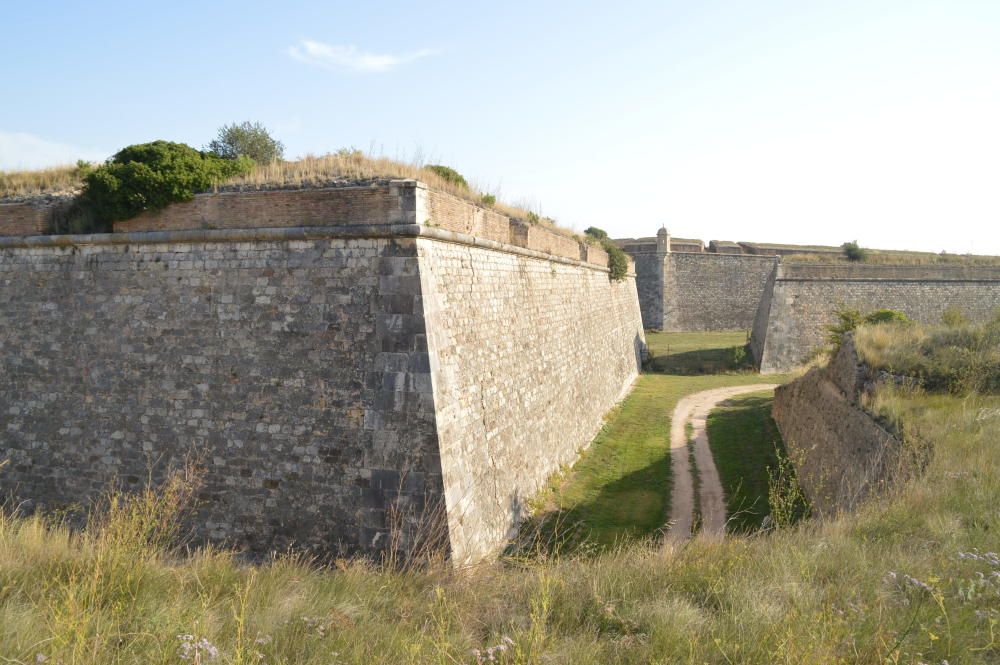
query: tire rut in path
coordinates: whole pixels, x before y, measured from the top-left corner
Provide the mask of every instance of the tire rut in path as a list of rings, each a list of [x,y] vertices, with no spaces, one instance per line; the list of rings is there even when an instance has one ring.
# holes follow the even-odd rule
[[[699,479],[698,497],[701,510],[701,531],[709,535],[720,537],[724,534],[727,516],[724,495],[707,437],[706,422],[708,415],[719,403],[740,394],[773,389],[778,385],[771,382],[749,385],[711,389],[686,396],[679,401],[674,410],[671,421],[670,438],[671,472],[673,483],[671,494],[670,515],[664,540],[667,544],[683,542],[692,536],[695,503],[693,475],[690,463],[686,427],[688,423],[692,424],[694,457]]]

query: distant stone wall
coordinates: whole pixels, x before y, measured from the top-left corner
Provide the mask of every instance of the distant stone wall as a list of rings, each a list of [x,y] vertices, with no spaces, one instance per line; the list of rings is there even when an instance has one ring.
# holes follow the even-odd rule
[[[751,331],[750,352],[755,361],[759,361],[763,354],[764,341],[769,323],[775,282],[783,268],[780,262],[775,264],[765,283],[761,297],[755,314]]]
[[[725,254],[697,253],[670,253],[666,260],[663,314],[663,329],[670,331],[700,331],[750,329],[763,294],[765,284],[776,263],[776,258]]]
[[[990,318],[1000,305],[1000,268],[988,267],[883,266],[878,265],[837,266],[795,265],[784,266],[774,284],[768,318],[762,340],[758,329],[751,344],[762,372],[783,372],[802,364],[813,351],[824,344],[825,331],[835,320],[834,310],[841,305],[865,312],[883,308],[900,310],[912,319],[924,323],[938,323],[945,309],[952,306],[959,308],[970,320],[981,321]]]
[[[637,376],[645,343],[633,279],[610,283],[607,272],[584,265],[550,261],[481,247],[420,240],[421,271],[441,457],[453,554],[457,560],[475,559],[501,545],[528,510],[526,502],[562,464],[570,464],[599,431],[605,414],[623,395]]]
[[[901,444],[896,438],[861,407],[864,370],[859,361],[852,341],[849,336],[827,368],[814,368],[802,377],[776,389],[772,413],[790,457],[795,465],[798,480],[816,512],[827,515],[854,508],[860,501],[877,492],[892,478]]]
[[[664,275],[666,268],[666,260],[664,255],[653,251],[643,251],[630,254],[635,264],[637,291],[643,326],[647,329],[662,330],[664,323]]]

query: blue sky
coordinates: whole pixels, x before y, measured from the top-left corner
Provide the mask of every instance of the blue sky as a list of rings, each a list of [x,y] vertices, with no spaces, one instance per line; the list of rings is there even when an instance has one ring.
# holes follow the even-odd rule
[[[683,237],[835,244],[856,238],[867,246],[1000,254],[1000,1],[962,1],[524,2],[203,2],[36,2],[5,5],[0,48],[3,100],[0,109],[0,168],[30,167],[105,157],[124,145],[162,138],[203,146],[222,124],[249,119],[262,122],[286,144],[289,157],[352,146],[403,159],[420,158],[453,166],[481,186],[579,229],[596,224],[616,236],[650,235],[662,224]]]

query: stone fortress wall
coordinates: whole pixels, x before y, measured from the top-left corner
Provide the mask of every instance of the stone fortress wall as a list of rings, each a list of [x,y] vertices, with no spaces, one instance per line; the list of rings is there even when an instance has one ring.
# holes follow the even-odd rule
[[[201,195],[193,201],[117,225],[112,235],[0,237],[0,460],[0,491],[27,509],[84,503],[114,482],[133,489],[191,457],[205,468],[201,500],[192,524],[197,537],[263,551],[291,544],[342,554],[412,548],[421,535],[440,527],[455,561],[471,561],[497,551],[522,514],[524,502],[560,464],[571,461],[599,430],[603,417],[635,379],[645,346],[633,272],[622,282],[610,282],[606,253],[560,230],[517,222],[410,181],[392,181],[351,188]],[[0,233],[21,229],[0,216]]]
[[[768,313],[755,324],[751,346],[757,363],[763,373],[787,371],[802,364],[813,350],[823,345],[826,327],[835,321],[835,309],[840,306],[855,308],[862,312],[885,308],[899,310],[915,321],[931,324],[939,323],[947,307],[956,307],[972,321],[987,321],[1000,307],[1000,267],[986,266],[882,265],[781,265],[776,272],[773,287],[767,296]]]
[[[656,237],[615,240],[635,260],[639,300],[645,327],[673,331],[751,330],[750,350],[762,373],[783,372],[803,364],[811,353],[823,344],[826,327],[835,321],[834,311],[838,306],[853,307],[864,312],[884,308],[900,310],[916,321],[936,324],[947,307],[956,306],[972,321],[988,320],[1000,305],[1000,266],[954,265],[910,265],[787,263],[787,255],[840,256],[838,248],[711,241],[707,248],[701,241],[673,238],[662,228]]]
[[[703,241],[673,238],[662,228],[655,238],[623,239],[614,241],[636,261],[637,285],[644,323],[647,328],[668,331],[747,330],[751,328],[767,280],[778,260],[776,256],[758,255],[756,246],[745,243],[724,243],[713,240],[706,251]]]

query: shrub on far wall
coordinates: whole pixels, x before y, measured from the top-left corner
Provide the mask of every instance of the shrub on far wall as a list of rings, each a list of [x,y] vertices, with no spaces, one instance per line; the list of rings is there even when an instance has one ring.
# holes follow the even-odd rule
[[[867,250],[859,246],[858,241],[854,241],[846,242],[842,245],[842,249],[846,258],[850,261],[855,262],[862,262],[867,258],[868,254]]]
[[[248,121],[238,124],[226,125],[220,128],[216,139],[209,143],[206,150],[217,156],[226,159],[234,160],[242,156],[250,158],[259,164],[267,164],[282,159],[284,155],[284,144],[272,137],[266,128],[258,122],[252,123]]]
[[[185,144],[163,141],[133,145],[120,150],[104,164],[86,173],[81,201],[96,217],[106,222],[128,219],[144,211],[162,208],[172,203],[192,200],[195,193],[206,191],[222,180],[249,172],[255,163],[249,158],[223,159],[211,153],[201,152]]]
[[[609,254],[609,261],[610,279],[613,281],[621,281],[626,277],[628,269],[628,256],[620,247],[609,239],[607,232],[597,227],[591,226],[584,231],[585,235],[599,242],[604,250]]]
[[[911,323],[909,317],[901,311],[889,309],[879,309],[863,315],[858,309],[840,306],[833,310],[838,322],[827,327],[827,340],[835,349],[839,349],[843,335],[847,332],[853,331],[863,324],[873,325],[888,324],[896,324],[903,325]]]

